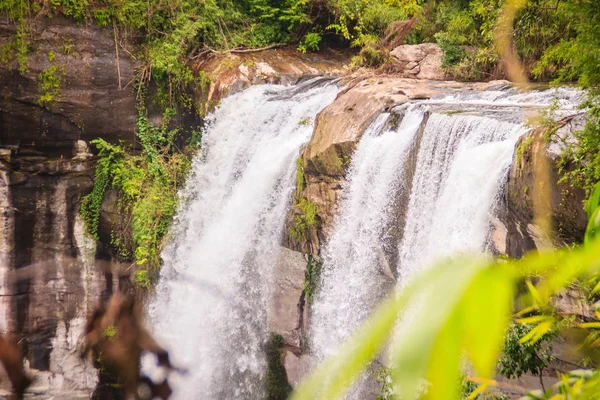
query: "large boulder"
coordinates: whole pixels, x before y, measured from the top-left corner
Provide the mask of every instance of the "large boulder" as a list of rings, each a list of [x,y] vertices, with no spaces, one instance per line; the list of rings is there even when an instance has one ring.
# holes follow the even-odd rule
[[[395,70],[401,75],[405,77],[411,78],[435,80],[443,80],[448,78],[442,66],[443,52],[437,44],[429,43],[415,45],[401,45],[390,52],[392,60],[395,65]]]

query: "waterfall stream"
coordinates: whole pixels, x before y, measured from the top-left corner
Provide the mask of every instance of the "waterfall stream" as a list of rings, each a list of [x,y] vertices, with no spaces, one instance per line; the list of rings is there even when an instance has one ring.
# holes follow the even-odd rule
[[[364,134],[353,156],[348,172],[348,177],[342,190],[340,211],[324,253],[323,262],[322,284],[313,308],[312,323],[312,349],[319,358],[333,353],[344,338],[348,336],[370,312],[372,307],[380,298],[382,293],[388,292],[393,278],[384,254],[386,248],[394,245],[390,230],[390,220],[392,216],[394,199],[410,189],[407,185],[402,173],[415,137],[424,117],[420,109],[409,109],[397,129],[385,126],[390,114],[382,114]]]
[[[317,79],[292,87],[261,85],[225,99],[211,117],[203,134],[202,154],[195,160],[163,258],[160,282],[148,311],[158,336],[168,343],[176,362],[190,369],[190,374],[174,379],[176,399],[264,399],[263,382],[266,370],[265,345],[268,338],[268,312],[273,293],[273,271],[278,259],[283,228],[295,185],[295,161],[301,147],[310,139],[317,113],[334,100],[340,88],[330,81]],[[505,90],[472,93],[455,93],[435,99],[408,103],[378,116],[363,135],[353,153],[341,191],[338,211],[321,253],[323,270],[316,298],[310,308],[309,348],[317,361],[333,353],[341,342],[350,335],[389,291],[437,258],[460,252],[484,252],[490,242],[491,224],[518,138],[527,131],[522,108],[545,105],[555,98],[546,92],[536,95],[521,95]],[[349,397],[367,399],[360,383]],[[562,106],[574,103],[566,92],[561,95]]]
[[[511,163],[516,141],[527,129],[522,125],[479,116],[456,114],[452,115],[435,113],[428,120],[420,145],[402,242],[399,251],[399,276],[404,280],[437,258],[463,252],[483,251],[490,232],[491,214],[504,178]]]
[[[170,345],[176,361],[191,371],[176,383],[176,399],[260,399],[264,397],[262,382],[266,369],[263,347],[268,338],[267,313],[270,296],[270,282],[285,218],[294,186],[295,161],[301,147],[311,136],[315,115],[334,99],[339,89],[332,83],[311,81],[297,87],[269,86],[256,86],[225,99],[212,117],[203,135],[203,154],[195,161],[172,232],[169,248],[163,254],[164,263],[157,291],[149,310],[157,335]]]
[[[338,215],[323,251],[323,271],[319,294],[312,308],[311,330],[313,353],[318,361],[335,352],[339,344],[353,332],[394,285],[401,285],[422,269],[437,259],[463,252],[485,252],[491,239],[491,223],[502,193],[517,141],[527,130],[523,108],[533,108],[534,112],[557,98],[562,111],[572,109],[574,92],[519,94],[504,90],[470,93],[457,93],[438,99],[414,103],[407,113],[399,113],[402,121],[397,130],[382,129],[380,117],[363,136],[354,154],[347,174]],[[345,397],[352,399],[375,398],[377,389],[368,384],[369,378],[366,374]],[[387,269],[396,273],[391,282],[384,278],[381,271]],[[397,257],[382,257],[384,250],[391,250]],[[402,231],[389,235],[394,229]]]

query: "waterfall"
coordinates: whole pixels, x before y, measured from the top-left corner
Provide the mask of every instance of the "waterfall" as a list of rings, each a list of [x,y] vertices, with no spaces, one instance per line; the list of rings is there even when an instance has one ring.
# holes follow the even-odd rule
[[[383,250],[391,245],[390,226],[394,199],[400,196],[400,192],[409,190],[402,173],[410,149],[424,116],[423,112],[418,109],[409,109],[397,129],[385,127],[389,114],[383,114],[370,126],[361,139],[351,161],[343,188],[339,213],[334,223],[334,228],[323,252],[323,271],[319,292],[312,309],[311,323],[312,337],[311,344],[313,352],[320,358],[331,354],[370,312],[373,306],[389,289],[394,279]]]
[[[263,381],[266,368],[264,345],[268,338],[268,315],[272,270],[277,258],[284,221],[294,186],[295,161],[301,147],[310,138],[315,117],[320,110],[333,101],[339,89],[329,81],[314,80],[295,87],[271,86],[256,86],[225,99],[211,117],[203,135],[203,152],[194,162],[187,186],[182,195],[182,205],[174,222],[168,248],[163,253],[164,264],[156,294],[148,310],[157,335],[168,344],[177,363],[188,368],[189,374],[174,381],[176,399],[264,399]]]
[[[399,250],[399,276],[404,280],[437,258],[463,252],[478,252],[484,249],[489,236],[491,215],[500,189],[511,162],[516,141],[527,130],[523,125],[480,116],[434,113],[428,121],[420,143],[402,243]]]
[[[425,106],[412,105],[397,130],[382,129],[382,116],[371,126],[362,138],[353,156],[344,187],[339,212],[323,255],[324,267],[319,294],[313,307],[311,326],[313,353],[320,359],[335,352],[339,344],[350,335],[397,282],[403,282],[434,259],[459,252],[482,252],[489,238],[491,218],[510,165],[516,141],[527,129],[521,124],[472,114],[440,111],[430,106],[427,110],[429,117],[423,119]],[[364,377],[348,394],[347,398],[357,399],[370,398],[368,380]],[[396,252],[396,265],[386,266],[383,248],[391,248]],[[386,267],[397,273],[386,280],[382,271]],[[394,229],[401,230],[390,247],[389,241],[395,238],[388,233]],[[399,223],[399,214],[405,217],[402,227]]]

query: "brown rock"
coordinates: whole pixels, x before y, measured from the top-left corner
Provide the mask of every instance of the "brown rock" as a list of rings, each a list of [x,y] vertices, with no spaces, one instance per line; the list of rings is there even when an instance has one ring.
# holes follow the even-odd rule
[[[303,321],[304,300],[303,294],[305,279],[305,270],[307,261],[302,254],[282,247],[279,262],[276,267],[275,274],[275,282],[273,305],[269,319],[270,330],[275,333],[279,334],[283,337],[286,344],[297,347],[301,347],[300,338]]]
[[[448,79],[442,67],[442,62],[443,52],[437,44],[429,43],[414,45],[402,45],[397,47],[390,53],[395,64],[396,70],[401,76],[408,77],[413,77],[418,79],[441,80]]]
[[[525,135],[519,140],[508,178],[505,209],[500,214],[500,220],[507,230],[506,235],[505,254],[512,257],[519,257],[529,250],[559,246],[580,242],[583,237],[587,223],[587,219],[583,206],[585,195],[584,190],[573,188],[569,182],[558,183],[561,177],[558,164],[561,156],[562,147],[556,144],[547,145],[542,136],[541,142],[544,147],[542,151],[537,151],[540,141],[536,137],[545,133],[544,128],[538,128]],[[534,191],[546,186],[549,197],[544,198],[553,227],[550,237],[534,222],[534,205],[533,201]],[[564,124],[557,134],[568,135],[583,123],[583,116],[562,122]],[[542,182],[535,174],[545,164],[549,165],[548,183]]]
[[[286,371],[287,376],[289,384],[293,387],[296,387],[309,372],[313,361],[311,356],[305,354],[297,355],[290,350],[286,350],[284,354],[284,359],[283,364]]]

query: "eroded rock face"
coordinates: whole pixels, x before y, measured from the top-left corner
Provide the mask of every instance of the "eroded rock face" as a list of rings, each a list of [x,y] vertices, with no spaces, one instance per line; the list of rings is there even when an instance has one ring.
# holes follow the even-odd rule
[[[583,237],[587,223],[587,219],[583,206],[585,195],[584,191],[572,187],[568,181],[559,183],[561,176],[558,164],[564,147],[556,143],[548,145],[544,139],[545,130],[536,128],[524,136],[518,142],[507,183],[504,209],[500,213],[501,232],[504,227],[505,244],[504,251],[498,248],[498,251],[511,257],[520,257],[529,250],[555,247],[580,242]],[[552,224],[551,236],[544,233],[534,220],[534,198],[536,190],[545,190],[539,194],[542,198],[541,206],[545,209]],[[585,122],[582,115],[564,122],[557,134],[568,140],[570,132],[581,128]],[[547,175],[542,171],[548,171]]]
[[[304,314],[305,302],[303,294],[304,290],[305,272],[307,262],[303,254],[285,248],[281,248],[280,260],[275,270],[275,274],[273,304],[269,319],[270,330],[273,332],[282,336],[286,344],[297,348],[301,348],[301,336],[305,333]]]
[[[30,391],[49,394],[55,394],[73,391],[74,395],[88,393],[95,385],[96,370],[80,359],[77,346],[82,338],[85,319],[90,303],[115,290],[111,269],[105,270],[94,261],[95,243],[85,232],[79,213],[81,195],[89,191],[91,184],[90,174],[93,170],[93,161],[89,159],[57,159],[42,160],[22,155],[0,163],[0,187],[3,222],[0,231],[2,240],[0,274],[2,281],[2,331],[18,337],[25,353],[27,365],[37,377]]]
[[[79,213],[81,200],[92,188],[96,161],[88,143],[97,138],[134,145],[137,110],[133,83],[139,62],[132,55],[137,38],[125,30],[103,29],[93,25],[79,24],[61,17],[35,19],[30,26],[33,52],[28,55],[28,72],[20,75],[16,59],[8,65],[0,65],[0,209],[3,215],[0,230],[0,331],[16,335],[24,346],[28,366],[34,370],[37,379],[32,392],[77,397],[88,398],[95,385],[97,370],[80,360],[77,352],[87,311],[100,299],[106,299],[114,291],[131,289],[131,267],[118,261],[110,243],[112,228],[119,222],[118,193],[108,191],[102,204],[98,243],[86,234]],[[194,93],[204,113],[213,108],[222,97],[259,83],[289,83],[308,76],[342,74],[349,57],[335,52],[302,56],[293,49],[277,49],[272,51],[203,56],[193,68],[199,73],[201,69],[209,85]],[[289,342],[298,343],[298,299],[302,291],[305,260],[283,268],[279,283],[278,311],[272,329],[281,332]],[[43,101],[40,80],[49,70],[60,83],[60,88],[47,103]],[[5,18],[0,23],[0,47],[14,39],[16,27]],[[199,115],[179,113],[176,122],[191,126],[200,124]],[[161,112],[149,102],[149,120],[160,124]],[[152,96],[154,88],[150,86],[147,96]]]
[[[198,71],[202,71],[210,81],[204,89],[196,92],[196,99],[197,107],[206,113],[214,109],[221,99],[226,96],[237,93],[255,84],[271,83],[284,85],[296,82],[298,79],[319,76],[341,76],[346,72],[349,61],[349,55],[345,53],[340,53],[330,50],[320,53],[301,54],[294,49],[285,48],[261,51],[221,53],[212,53],[201,59],[193,68]]]
[[[415,45],[402,45],[392,50],[390,54],[399,74],[404,77],[411,78],[434,80],[443,80],[448,78],[442,66],[443,52],[437,44],[431,43],[426,43]]]
[[[29,72],[23,75],[19,74],[15,60],[8,67],[0,66],[0,112],[0,142],[2,146],[34,147],[37,151],[46,155],[64,156],[70,153],[74,140],[88,141],[101,135],[109,141],[126,140],[131,142],[131,127],[135,126],[136,115],[135,98],[131,88],[135,62],[122,48],[119,54],[120,80],[117,71],[114,39],[105,31],[93,26],[80,26],[60,17],[50,19],[40,18],[30,25],[36,52],[29,55]],[[52,67],[57,67],[56,77],[60,79],[60,93],[44,106],[40,106],[40,91],[38,85],[38,76]],[[7,43],[15,36],[15,26],[3,18],[0,22],[0,45]],[[124,48],[131,46],[131,38],[122,38]]]
[[[127,52],[134,38],[119,36],[119,60],[117,69],[114,33],[93,26],[77,25],[61,17],[51,19],[37,18],[30,25],[32,45],[36,50],[28,55],[28,72],[22,75],[17,70],[16,61],[0,67],[0,199],[3,223],[0,227],[0,261],[2,332],[15,335],[23,346],[27,365],[34,373],[36,380],[30,391],[47,395],[59,395],[70,391],[72,398],[88,396],[95,386],[97,370],[79,358],[78,350],[88,309],[97,301],[124,286],[130,274],[123,265],[108,257],[96,258],[96,243],[86,232],[79,214],[81,198],[92,189],[95,163],[88,144],[90,140],[100,137],[113,142],[120,140],[131,142],[137,116],[135,95],[131,86],[136,62]],[[60,80],[60,87],[49,102],[42,102],[39,83],[43,74],[53,69],[53,76]],[[0,46],[14,39],[15,27],[3,18],[0,22]]]

